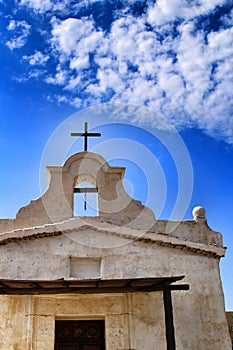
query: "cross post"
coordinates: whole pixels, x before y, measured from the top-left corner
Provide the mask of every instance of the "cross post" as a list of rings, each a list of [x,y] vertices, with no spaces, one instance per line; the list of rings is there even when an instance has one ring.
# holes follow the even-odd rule
[[[88,132],[88,124],[89,123],[85,122],[84,127],[84,132],[78,133],[71,133],[71,136],[79,136],[84,137],[84,150],[86,153],[88,146],[88,137],[100,137],[101,135],[101,133],[94,133]],[[89,188],[85,187],[87,188],[74,188],[74,193],[84,193],[84,210],[88,209],[87,208],[87,201],[86,194],[89,193],[94,192],[98,192],[98,189],[96,188]]]
[[[84,137],[84,149],[85,153],[87,151],[88,141],[88,137],[100,137],[101,135],[101,133],[94,133],[88,132],[88,124],[89,123],[85,122],[84,127],[84,132],[78,133],[71,133],[71,136],[79,136]]]

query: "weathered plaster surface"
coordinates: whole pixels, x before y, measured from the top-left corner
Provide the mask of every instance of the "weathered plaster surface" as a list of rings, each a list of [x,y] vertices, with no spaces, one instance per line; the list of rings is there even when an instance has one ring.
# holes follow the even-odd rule
[[[0,296],[1,321],[0,324],[0,349],[5,350],[31,350],[32,330],[33,326],[32,313],[33,296]]]

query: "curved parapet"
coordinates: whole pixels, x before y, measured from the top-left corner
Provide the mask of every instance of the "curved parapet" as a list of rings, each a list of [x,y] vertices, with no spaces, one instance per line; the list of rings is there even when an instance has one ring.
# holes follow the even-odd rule
[[[122,183],[125,171],[125,167],[111,167],[104,158],[97,154],[92,152],[81,152],[73,155],[67,159],[63,166],[47,166],[47,173],[49,180],[49,185],[47,191],[40,197],[18,211],[15,221],[15,228],[22,227],[28,227],[48,223],[59,222],[74,217],[74,187],[83,182],[88,182],[95,186],[98,198],[98,216],[115,223],[124,224],[144,229],[147,229],[153,225],[155,220],[154,214],[150,209],[143,206],[140,202],[133,199],[127,194]]]

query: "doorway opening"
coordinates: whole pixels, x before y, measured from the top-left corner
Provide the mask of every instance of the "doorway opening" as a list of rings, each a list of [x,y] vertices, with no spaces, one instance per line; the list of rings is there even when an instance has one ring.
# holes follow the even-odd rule
[[[73,321],[69,320],[57,320],[55,323],[55,345],[54,350],[105,350],[105,327],[104,320],[77,320]]]

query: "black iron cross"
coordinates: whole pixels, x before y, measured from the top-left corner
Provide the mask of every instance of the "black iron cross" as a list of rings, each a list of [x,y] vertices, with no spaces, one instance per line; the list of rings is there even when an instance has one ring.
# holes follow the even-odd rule
[[[84,151],[87,151],[87,145],[88,137],[100,137],[101,135],[101,133],[94,133],[88,132],[88,124],[89,123],[85,122],[84,127],[84,133],[71,133],[71,136],[80,136],[84,137]],[[98,192],[98,189],[96,188],[89,188],[85,187],[87,188],[74,188],[74,193],[84,193],[84,210],[88,209],[87,208],[87,199],[86,194],[89,193]]]
[[[88,137],[100,137],[101,135],[101,133],[94,133],[88,132],[88,124],[89,123],[85,122],[84,127],[85,131],[82,133],[71,133],[71,136],[80,136],[84,137],[84,151],[87,151],[87,145]]]

